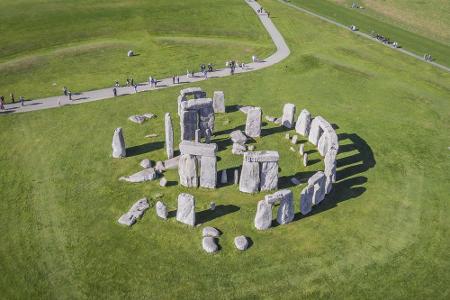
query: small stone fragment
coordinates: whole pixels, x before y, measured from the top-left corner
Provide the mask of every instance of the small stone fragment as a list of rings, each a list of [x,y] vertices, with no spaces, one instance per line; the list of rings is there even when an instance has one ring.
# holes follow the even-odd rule
[[[304,145],[305,147],[304,143],[303,143],[299,145],[299,151],[300,155],[304,155]]]
[[[291,143],[295,145],[297,143],[298,137],[297,135],[294,135],[291,140]]]
[[[216,206],[215,202],[211,202],[210,205],[210,210],[213,211],[215,210]]]
[[[144,136],[146,137],[144,138],[153,138],[158,136],[158,134],[149,134]]]
[[[151,161],[148,159],[144,159],[140,162],[140,166],[145,169],[150,168],[151,166]]]
[[[290,147],[290,151],[295,152],[295,149],[292,147]]]
[[[208,253],[214,253],[218,251],[218,246],[215,241],[215,238],[211,237],[204,237],[202,241],[202,246],[204,250]]]
[[[308,154],[306,153],[304,153],[303,158],[303,163],[304,167],[307,167],[308,163]]]
[[[202,236],[205,237],[217,237],[221,234],[220,233],[216,228],[209,226],[204,228],[203,228],[202,232]]]
[[[289,141],[290,137],[289,133],[286,133],[285,135],[285,139],[288,139]]]
[[[249,151],[254,151],[255,147],[254,145],[249,145],[248,148]]]
[[[165,220],[167,219],[168,215],[168,213],[166,205],[161,201],[157,201],[156,205],[155,206],[157,216]]]
[[[270,122],[274,122],[278,119],[277,118],[272,116],[267,116],[266,114],[265,119]]]
[[[161,161],[157,161],[155,165],[155,168],[156,172],[161,173],[164,171],[165,171],[164,163]]]
[[[165,187],[166,186],[168,181],[167,180],[164,176],[163,179],[162,177],[159,183],[161,187]]]
[[[245,136],[243,132],[240,130],[236,130],[230,133],[231,141],[232,139],[233,143],[237,143],[243,145],[245,144],[247,140],[247,136]]]
[[[247,249],[249,245],[248,239],[245,236],[241,235],[243,236],[239,236],[235,237],[234,242],[235,246],[238,250],[243,251]]]
[[[247,150],[245,145],[242,145],[238,143],[233,143],[232,150],[232,154],[237,155],[243,155],[246,150]]]

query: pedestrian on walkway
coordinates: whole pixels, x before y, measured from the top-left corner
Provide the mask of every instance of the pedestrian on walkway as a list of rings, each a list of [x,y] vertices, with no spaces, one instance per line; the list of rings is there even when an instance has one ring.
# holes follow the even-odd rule
[[[137,90],[138,86],[136,83],[134,86],[135,93],[139,92]]]
[[[173,84],[175,84],[176,78],[174,74],[172,78]]]
[[[157,87],[158,80],[155,78],[154,79],[154,87]]]
[[[126,80],[126,85],[129,86],[130,86],[130,80],[128,77]]]
[[[10,93],[11,103],[15,103],[15,100],[14,93]]]
[[[69,100],[72,101],[72,93],[69,89],[68,94]]]
[[[117,88],[115,87],[114,86],[113,91],[114,97],[117,97]]]
[[[4,106],[4,97],[2,96],[0,96],[0,110],[4,110],[5,109]]]
[[[177,84],[181,83],[180,82],[180,78],[181,77],[177,76]]]
[[[64,96],[67,96],[68,95],[68,91],[67,87],[64,86],[63,89]]]
[[[116,80],[115,83],[115,87],[119,87],[120,85],[118,80]]]
[[[153,79],[151,75],[150,77],[149,75],[148,82],[152,88],[153,83]]]
[[[134,86],[134,80],[135,79],[131,78],[131,86]]]
[[[22,108],[24,105],[24,100],[25,100],[23,96],[20,96],[19,100],[21,104]]]

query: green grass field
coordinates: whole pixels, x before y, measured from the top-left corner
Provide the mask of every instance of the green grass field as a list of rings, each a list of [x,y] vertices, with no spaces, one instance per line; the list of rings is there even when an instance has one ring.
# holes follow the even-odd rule
[[[143,184],[129,184],[117,181],[118,177],[138,171],[140,159],[149,158],[154,161],[164,159],[163,114],[170,111],[174,117],[175,137],[180,137],[175,102],[179,89],[173,88],[80,105],[0,117],[0,220],[0,293],[4,299],[66,298],[237,299],[247,298],[402,299],[448,299],[450,282],[449,189],[450,74],[429,65],[287,7],[274,0],[262,0],[263,6],[270,10],[274,21],[291,49],[291,55],[279,64],[265,70],[219,79],[210,79],[199,84],[209,95],[215,90],[224,90],[230,113],[217,116],[215,142],[219,143],[219,170],[240,166],[242,158],[231,155],[231,144],[227,139],[229,131],[244,124],[246,116],[232,107],[239,104],[260,105],[266,115],[280,115],[284,102],[296,103],[298,111],[305,108],[337,125],[341,145],[338,157],[338,181],[333,192],[308,217],[297,217],[293,223],[261,232],[254,229],[253,222],[257,201],[263,198],[263,193],[252,196],[240,193],[232,184],[213,191],[184,188],[178,185],[162,188],[157,181]],[[193,193],[197,201],[197,213],[206,210],[212,200],[219,206],[217,215],[199,213],[201,223],[219,228],[223,233],[220,239],[221,252],[208,256],[201,248],[201,226],[193,229],[177,223],[174,218],[164,221],[158,220],[152,207],[132,229],[120,226],[116,221],[139,197],[148,196],[153,203],[160,197],[174,210],[179,192]],[[264,137],[255,141],[256,150],[276,150],[280,151],[281,186],[288,186],[288,177],[294,174],[305,178],[323,166],[317,152],[311,152],[312,165],[304,169],[298,155],[288,150],[290,145],[279,128],[267,123],[263,128]],[[130,157],[120,160],[110,158],[113,129],[123,127]],[[239,253],[234,249],[233,238],[241,234],[251,237],[253,244],[247,252]],[[129,114],[153,112],[159,117],[141,125],[127,121]],[[231,8],[247,15],[249,8],[237,0]],[[300,192],[304,185],[293,188],[297,213]],[[168,171],[166,177],[173,182],[179,180],[176,171]],[[168,3],[163,15],[167,18],[176,14]],[[150,133],[160,134],[154,140],[143,138]],[[218,57],[229,50],[219,48]],[[238,26],[247,27],[247,20]]]
[[[139,82],[147,81],[150,75],[159,78],[165,78],[177,74],[185,74],[187,70],[198,70],[201,63],[212,63],[221,68],[226,60],[249,61],[253,54],[264,57],[275,50],[270,39],[251,10],[244,6],[239,0],[227,1],[223,0],[215,1],[212,7],[203,0],[191,0],[170,2],[159,0],[108,1],[74,0],[19,1],[5,0],[0,3],[0,71],[3,75],[0,84],[0,95],[6,95],[7,101],[12,91],[16,96],[23,95],[27,99],[61,94],[64,85],[73,91],[83,91],[113,86],[116,79],[124,84],[127,77],[132,77]],[[126,54],[130,48],[140,55],[129,59]],[[18,15],[22,19],[18,23]],[[28,10],[23,10],[24,4]]]
[[[396,41],[404,48],[422,57],[426,53],[432,55],[435,61],[446,66],[450,66],[450,41],[447,35],[448,26],[443,25],[449,21],[444,19],[443,15],[447,16],[448,3],[444,4],[444,9],[436,3],[440,0],[428,2],[421,2],[415,6],[411,5],[410,1],[403,1],[396,2],[396,12],[402,15],[414,20],[410,26],[399,26],[400,21],[394,22],[391,20],[397,16],[388,18],[376,11],[370,9],[370,4],[367,9],[350,9],[348,2],[337,0],[319,0],[315,1],[301,0],[290,0],[289,2],[306,9],[346,25],[356,25],[360,31],[367,33],[375,32],[390,38],[392,41]],[[434,32],[441,32],[440,37],[425,31],[416,29],[421,28],[424,19],[435,19],[434,22],[444,26],[445,30],[434,28]],[[420,4],[428,9],[418,9],[413,11],[420,11],[422,18],[411,17],[402,11],[411,11],[411,7],[415,7]],[[384,8],[389,12],[394,11],[388,3],[376,1],[366,1],[379,3],[377,7]],[[337,1],[340,3],[346,3],[340,5],[335,3]],[[349,1],[352,2],[360,3],[357,1]],[[436,13],[440,16],[435,17]]]

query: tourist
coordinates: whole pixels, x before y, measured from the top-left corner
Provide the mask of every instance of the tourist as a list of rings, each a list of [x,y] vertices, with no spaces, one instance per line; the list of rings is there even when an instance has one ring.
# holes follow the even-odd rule
[[[207,73],[208,73],[205,69],[204,74],[205,79],[209,78],[208,77]]]
[[[20,96],[19,100],[21,104],[22,108],[24,106],[24,102],[25,100],[23,96]]]
[[[64,96],[67,96],[68,95],[68,91],[67,87],[64,86],[63,89]]]
[[[126,80],[126,85],[129,86],[130,86],[130,80],[128,77]]]
[[[119,87],[120,85],[118,80],[116,80],[115,83],[115,87]]]
[[[172,78],[173,84],[175,84],[176,80],[176,78],[174,74]]]
[[[113,91],[114,97],[117,97],[117,88],[115,87],[114,86]]]
[[[158,82],[156,78],[152,79],[154,80],[154,87],[157,87],[157,84]]]
[[[72,101],[72,93],[69,89],[68,94],[69,100]]]
[[[0,96],[0,110],[4,110],[5,109],[4,106],[4,97],[2,96]]]
[[[15,100],[14,93],[10,93],[10,95],[11,103],[15,103]]]
[[[153,79],[152,76],[149,76],[148,81],[151,86],[152,86]]]
[[[180,82],[180,78],[181,77],[177,76],[177,84],[181,83]]]
[[[137,91],[138,85],[136,84],[132,87],[134,87],[135,93],[139,92]]]
[[[134,79],[132,77],[130,82],[131,84],[131,86],[134,86]]]

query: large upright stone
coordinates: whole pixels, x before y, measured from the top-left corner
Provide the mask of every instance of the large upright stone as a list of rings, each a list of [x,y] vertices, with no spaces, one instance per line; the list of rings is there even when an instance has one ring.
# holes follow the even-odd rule
[[[326,177],[325,188],[327,194],[331,192],[332,188],[332,184],[336,181],[336,155],[337,151],[335,149],[331,149],[326,153],[324,161],[325,168],[324,169],[324,173]]]
[[[323,119],[322,117],[318,116],[312,120],[310,130],[308,137],[309,143],[310,141],[313,145],[317,145],[320,137],[322,133],[322,129],[320,125]]]
[[[261,134],[261,122],[262,112],[260,107],[256,107],[249,110],[248,110],[247,114],[247,118],[245,130],[245,134],[250,137],[259,137]]]
[[[239,191],[247,193],[254,193],[258,192],[259,188],[260,180],[260,167],[258,162],[254,162],[248,161],[244,159],[240,178],[239,187]]]
[[[300,212],[301,212],[303,216],[311,212],[312,207],[313,203],[314,187],[311,185],[309,185],[303,189],[301,193],[300,200]]]
[[[294,218],[294,204],[293,195],[292,191],[288,190],[289,189],[285,189],[277,192],[276,191],[277,196],[281,198],[280,201],[280,205],[278,209],[277,217],[277,221],[280,225],[290,223]]]
[[[297,133],[302,135],[303,136],[308,136],[309,134],[311,119],[311,115],[309,111],[305,109],[303,109],[300,114],[297,120],[295,127],[295,129]]]
[[[254,224],[256,229],[261,230],[265,230],[271,227],[272,219],[272,205],[268,204],[265,200],[260,200],[258,203],[257,207],[257,211],[255,217]]]
[[[158,201],[155,206],[157,216],[165,220],[167,219],[168,215],[167,207],[163,202],[159,201]]]
[[[226,184],[228,183],[228,179],[227,172],[226,170],[222,170],[221,175],[221,184]]]
[[[165,145],[167,157],[169,159],[173,158],[174,154],[174,140],[173,127],[170,113],[166,113],[165,116]]]
[[[287,128],[292,128],[294,125],[294,120],[296,108],[294,104],[290,103],[288,103],[284,105],[283,110],[282,120],[281,121],[283,126]]]
[[[214,155],[213,157],[207,156],[201,156],[200,171],[200,186],[206,188],[216,188],[217,184],[217,159]]]
[[[313,176],[309,178],[308,182],[308,186],[309,185],[313,186],[314,191],[312,201],[314,205],[316,205],[320,203],[324,198],[326,193],[325,185],[326,181],[326,177],[324,173],[321,171],[317,171]]]
[[[191,226],[195,226],[195,201],[194,196],[191,195],[186,193],[181,193],[178,197],[178,204],[176,216],[177,221]]]
[[[122,128],[116,128],[113,135],[112,144],[112,154],[113,158],[121,158],[126,157],[126,150],[125,143],[123,135],[123,131]]]
[[[186,140],[191,141],[195,139],[195,131],[198,127],[198,113],[195,111],[183,111],[182,109],[180,117],[181,136],[181,140]]]
[[[215,91],[213,97],[213,104],[214,112],[217,113],[225,113],[225,100],[223,91]]]
[[[262,191],[266,191],[273,190],[278,188],[278,161],[272,161],[268,162],[261,162],[260,189]]]
[[[197,161],[196,157],[194,155],[186,154],[182,154],[179,160],[179,168],[178,168],[180,180],[180,184],[186,187],[198,187],[198,180]]]

